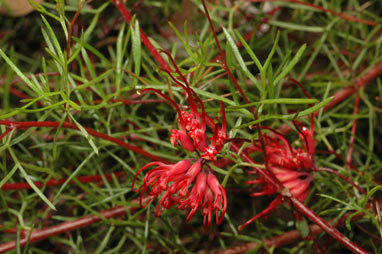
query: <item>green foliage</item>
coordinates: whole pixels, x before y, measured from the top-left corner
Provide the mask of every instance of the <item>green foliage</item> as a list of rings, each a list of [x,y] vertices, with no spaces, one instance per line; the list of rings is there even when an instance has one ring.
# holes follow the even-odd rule
[[[170,52],[197,95],[205,102],[206,112],[214,119],[219,119],[220,101],[226,105],[227,127],[231,138],[256,140],[258,135],[253,126],[260,123],[278,130],[282,126],[291,127],[293,119],[309,127],[309,116],[315,112],[314,125],[317,152],[315,156],[318,167],[330,168],[349,178],[367,191],[365,195],[338,177],[324,172],[316,172],[306,204],[324,219],[336,221],[350,211],[344,222],[343,233],[368,251],[382,252],[380,241],[381,219],[374,209],[381,191],[380,180],[381,159],[382,85],[380,76],[359,89],[360,103],[358,113],[354,114],[354,93],[325,111],[337,91],[353,85],[380,61],[382,40],[380,34],[381,27],[348,20],[310,7],[284,1],[272,3],[281,7],[279,16],[263,13],[264,3],[233,2],[231,6],[209,4],[213,21],[229,67],[251,103],[245,103],[216,58],[219,54],[206,18],[200,10],[200,1],[192,1],[192,15],[184,14],[184,20],[169,20],[173,13],[179,12],[181,5],[172,1],[144,1],[135,6],[133,20],[130,24],[123,22],[117,8],[109,2],[96,1],[80,6],[83,1],[59,2],[48,1],[41,5],[33,4],[38,11],[20,19],[0,18],[0,119],[18,122],[60,122],[57,127],[38,127],[12,129],[0,141],[0,184],[27,182],[32,188],[27,190],[0,190],[0,244],[15,240],[19,242],[29,229],[40,229],[93,214],[101,221],[66,234],[62,234],[16,249],[25,253],[44,253],[60,245],[70,252],[97,253],[206,253],[247,243],[255,244],[249,253],[257,253],[263,247],[270,253],[310,253],[315,248],[313,242],[305,238],[286,246],[266,247],[262,240],[297,229],[304,238],[308,235],[309,220],[296,220],[289,204],[281,205],[266,219],[259,219],[243,231],[237,231],[237,227],[267,207],[273,197],[250,198],[251,187],[243,182],[256,177],[246,173],[252,165],[243,160],[226,145],[218,158],[232,160],[230,165],[212,167],[227,190],[229,205],[226,216],[221,226],[213,225],[208,232],[202,229],[203,219],[197,212],[189,223],[185,223],[186,211],[167,209],[160,218],[154,217],[157,201],[140,210],[136,201],[140,194],[131,191],[132,178],[142,166],[153,160],[142,154],[117,145],[101,135],[95,136],[89,129],[120,140],[173,163],[185,158],[196,158],[195,154],[169,144],[169,130],[177,127],[176,110],[152,93],[139,94],[139,90],[150,87],[161,91],[183,106],[187,104],[183,90],[174,84],[144,46],[140,33],[142,28],[154,46]],[[361,7],[358,1],[324,1],[317,1],[325,8],[381,23],[380,6],[375,0]],[[127,213],[124,217],[105,218],[100,211],[123,206]],[[355,118],[357,122],[351,166],[346,163]],[[286,137],[294,147],[304,148],[294,128]],[[79,7],[79,13],[68,48],[70,23]],[[94,182],[81,182],[78,177],[99,175],[101,180]],[[323,232],[314,239],[320,246],[330,242]],[[298,80],[313,98],[308,98],[289,77]],[[343,252],[341,244],[330,244],[328,253]],[[47,186],[50,179],[66,178],[59,186]],[[269,19],[267,31],[258,33],[256,28]],[[0,135],[9,128],[0,124]],[[355,222],[351,220],[361,214],[363,219]],[[258,112],[257,119],[251,111],[253,106]],[[73,129],[63,125],[68,122],[73,124]],[[4,233],[15,228],[16,234]],[[258,9],[258,14],[253,14],[254,7]],[[127,3],[130,9],[134,3]],[[144,178],[138,178],[139,185]]]

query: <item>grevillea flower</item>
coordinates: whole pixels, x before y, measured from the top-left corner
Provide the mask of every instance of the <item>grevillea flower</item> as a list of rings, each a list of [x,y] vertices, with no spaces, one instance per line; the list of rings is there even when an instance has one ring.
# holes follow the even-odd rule
[[[314,177],[312,173],[313,169],[316,167],[314,158],[315,146],[315,142],[313,138],[313,131],[308,129],[304,126],[302,130],[299,130],[299,135],[304,144],[304,151],[300,148],[295,149],[284,136],[271,128],[267,127],[262,128],[272,131],[275,137],[265,134],[263,136],[263,141],[265,145],[265,152],[268,170],[276,177],[285,188],[289,189],[290,193],[302,202],[308,197],[309,191],[309,186]],[[258,196],[278,194],[275,186],[266,181],[261,175],[258,179],[246,181],[247,184],[259,184],[264,185],[263,189],[259,192],[253,193],[250,195],[254,197]],[[249,220],[239,228],[242,229],[253,221],[275,209],[282,201],[281,195],[278,196],[269,206],[269,207]],[[245,149],[245,153],[258,152],[262,152],[260,141],[256,141],[254,144]],[[257,170],[262,170],[254,168],[256,170],[248,172],[251,174],[257,174]]]
[[[214,210],[215,211],[216,217],[216,223],[219,225],[224,217],[227,206],[227,201],[225,189],[221,186],[216,177],[212,172],[207,173],[201,172],[198,176],[190,194],[188,197],[180,202],[178,208],[183,209],[190,208],[191,210],[186,220],[189,221],[197,210],[200,209],[201,213],[204,217],[204,225],[207,229],[210,225]],[[219,211],[222,211],[220,217],[219,216]]]
[[[199,98],[197,97],[202,106],[202,115],[199,114],[195,101],[192,97],[193,93],[189,92],[189,99],[191,111],[191,114],[179,108],[178,104],[158,90],[151,88],[147,88],[140,91],[140,93],[144,93],[148,91],[153,91],[155,92],[170,102],[175,108],[178,114],[178,122],[179,130],[171,129],[170,140],[173,146],[177,146],[178,142],[187,150],[192,152],[196,149],[203,153],[202,158],[209,160],[215,161],[217,155],[223,147],[227,138],[226,131],[226,122],[224,104],[220,101],[221,108],[220,112],[222,116],[222,127],[216,124],[211,138],[210,139],[210,143],[208,146],[208,139],[206,131],[206,121],[211,119],[204,113],[204,106]]]
[[[226,193],[224,187],[220,185],[215,175],[211,172],[206,173],[202,168],[202,160],[198,160],[191,164],[191,160],[187,159],[174,164],[166,164],[159,162],[152,162],[147,164],[138,171],[133,180],[132,186],[133,192],[141,191],[140,200],[141,207],[147,206],[142,204],[143,196],[145,193],[150,197],[149,201],[157,197],[161,196],[160,200],[157,207],[155,215],[160,216],[164,210],[176,205],[178,209],[191,209],[191,210],[186,220],[189,221],[197,210],[199,209],[204,217],[204,225],[207,229],[210,225],[213,212],[216,212],[216,220],[217,224],[221,223],[227,208],[227,202]],[[141,187],[137,189],[134,188],[138,175],[151,166],[156,166],[145,175],[143,183]],[[221,211],[220,219],[218,215]],[[190,193],[188,190],[192,188]]]
[[[220,113],[222,117],[222,125],[214,124],[213,134],[211,138],[208,138],[207,133],[207,121],[212,121],[212,119],[206,114],[203,102],[197,95],[190,86],[187,80],[180,71],[175,62],[169,53],[162,51],[164,53],[168,56],[181,80],[181,81],[176,78],[167,70],[163,69],[176,84],[185,90],[187,99],[189,106],[189,112],[186,111],[180,108],[175,101],[155,89],[150,88],[142,90],[141,93],[151,90],[159,94],[173,105],[177,111],[178,117],[178,122],[179,130],[171,130],[170,141],[176,147],[179,142],[186,150],[191,151],[197,150],[202,153],[202,159],[215,161],[217,155],[223,147],[227,139],[226,130],[226,121],[224,104],[220,101]]]
[[[189,221],[198,209],[204,217],[204,225],[207,229],[210,225],[213,214],[216,213],[216,220],[217,224],[221,223],[224,217],[227,207],[227,202],[226,193],[224,188],[210,169],[206,170],[202,166],[209,161],[216,161],[216,157],[224,146],[227,139],[226,130],[226,120],[224,104],[220,101],[220,113],[222,117],[222,125],[215,124],[211,118],[206,114],[203,102],[190,87],[188,82],[179,70],[171,56],[167,52],[163,52],[168,55],[182,81],[176,79],[168,70],[164,70],[176,84],[185,90],[189,107],[189,111],[184,110],[172,99],[158,90],[151,88],[147,88],[140,91],[140,93],[144,93],[148,91],[153,91],[165,99],[174,106],[177,112],[179,129],[171,129],[170,140],[171,144],[176,147],[178,143],[185,149],[191,152],[196,151],[202,159],[186,159],[174,164],[166,164],[159,162],[152,162],[147,164],[138,171],[133,180],[132,187],[135,192],[140,191],[140,203],[142,207],[146,205],[142,201],[145,194],[149,196],[148,203],[155,198],[160,198],[156,211],[156,216],[160,216],[166,208],[168,209],[176,205],[176,209],[191,209],[186,220]],[[142,186],[138,189],[134,189],[138,175],[152,166],[156,166],[145,174]],[[212,137],[208,138],[206,127],[207,122],[212,123],[214,127]]]

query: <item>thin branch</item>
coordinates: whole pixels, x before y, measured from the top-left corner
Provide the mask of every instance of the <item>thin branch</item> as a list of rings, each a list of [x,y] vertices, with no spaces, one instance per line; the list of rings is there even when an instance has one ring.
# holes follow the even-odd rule
[[[367,192],[357,184],[350,178],[345,176],[334,170],[329,168],[317,168],[313,171],[320,172],[326,172],[335,175],[340,178],[352,185],[355,188],[362,193],[362,194],[367,195]]]
[[[141,39],[143,43],[147,48],[151,54],[159,64],[161,66],[165,69],[171,72],[171,68],[169,66],[166,62],[158,52],[156,48],[154,47],[145,34],[142,29],[140,29],[140,33]],[[127,22],[131,22],[132,18],[132,16],[129,11],[126,7],[124,1],[120,0],[112,0],[112,1],[118,9]]]
[[[67,47],[67,56],[66,54],[67,61],[69,60],[70,56],[71,44],[71,40],[73,29],[73,27],[82,9],[84,1],[80,1],[80,5],[74,16],[69,25],[68,30]]]
[[[363,254],[367,254],[369,253],[353,242],[348,238],[337,230],[334,226],[331,225],[316,214],[309,208],[296,198],[292,196],[289,200],[295,208],[296,210],[300,212],[306,216],[313,222],[319,226],[322,230],[326,232],[330,235],[336,240],[355,253]]]
[[[380,62],[379,62],[373,67],[363,75],[352,83],[356,85],[356,86],[351,85],[344,88],[338,91],[333,95],[333,99],[325,106],[323,110],[327,111],[332,108],[345,99],[348,98],[359,89],[367,85],[378,76],[382,74],[382,61]],[[318,111],[314,113],[315,115],[319,114],[319,111]]]
[[[127,207],[132,211],[136,209],[132,204],[137,204],[139,201],[135,200],[128,206],[117,206],[113,208],[101,211],[98,214],[98,216],[94,215],[88,215],[78,219],[71,221],[62,223],[52,226],[40,229],[34,229],[30,235],[29,242],[28,241],[28,234],[18,242],[18,246],[25,246],[27,242],[32,243],[57,235],[79,229],[101,221],[107,219],[124,215]],[[0,253],[7,251],[12,250],[16,248],[17,241],[11,241],[11,242],[0,244]]]
[[[357,119],[358,118],[354,117],[353,122],[350,139],[349,142],[349,148],[346,161],[347,165],[350,165],[352,160],[352,156],[354,145],[355,136],[356,132],[357,124]],[[358,113],[360,99],[360,95],[359,92],[357,92],[355,100],[355,102],[353,114],[355,117]],[[351,175],[351,168],[347,166],[349,175]]]
[[[262,246],[266,246],[270,248],[274,247],[278,247],[296,242],[297,240],[302,239],[300,232],[297,230],[292,230],[281,235],[269,238],[262,240],[262,244],[256,243],[254,242],[245,244],[228,249],[212,252],[215,254],[240,254],[245,253],[252,249],[258,248]],[[350,212],[344,215],[341,219],[335,222],[332,220],[328,221],[329,224],[333,224],[333,227],[339,227],[343,225],[349,216],[354,214]],[[309,226],[309,236],[312,237],[317,235],[323,232],[322,228],[315,224]],[[363,212],[352,217],[351,221],[353,222],[360,219],[364,216]]]
[[[109,141],[131,150],[148,158],[165,163],[170,163],[169,161],[158,156],[150,153],[141,148],[127,143],[119,139],[110,136],[101,132],[96,131],[90,128],[84,127],[87,133],[95,137],[98,137]],[[25,122],[21,122],[4,120],[0,120],[0,125],[4,125],[13,128],[22,129],[20,128],[42,127],[46,127],[57,128],[60,126],[60,122],[41,121],[42,122],[35,121]],[[74,124],[66,122],[62,123],[62,128],[72,129],[76,130],[80,129]]]

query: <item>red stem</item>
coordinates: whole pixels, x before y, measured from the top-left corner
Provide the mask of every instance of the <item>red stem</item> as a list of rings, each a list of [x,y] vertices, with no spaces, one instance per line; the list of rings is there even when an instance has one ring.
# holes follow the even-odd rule
[[[357,124],[357,119],[356,116],[353,120],[352,131],[349,142],[349,148],[347,156],[347,162],[346,160],[347,165],[351,164],[352,159],[352,155],[354,146],[354,141],[356,132]],[[355,117],[358,113],[360,97],[359,93],[357,93],[356,96],[355,100],[355,104],[353,114]],[[351,169],[352,168],[348,167],[348,172],[350,176],[351,174]]]
[[[222,66],[225,70],[228,75],[233,82],[236,88],[240,93],[246,103],[249,104],[250,102],[246,96],[244,92],[233,75],[228,66],[226,63],[225,55],[221,48],[220,44],[217,37],[216,33],[209,14],[207,7],[204,0],[202,0],[202,2],[205,12],[207,18],[217,46],[219,51],[220,59],[222,62]],[[251,108],[252,112],[256,112],[255,111],[252,106]]]
[[[170,163],[169,161],[146,151],[141,148],[127,143],[119,139],[112,137],[108,135],[94,130],[86,127],[84,127],[88,134],[92,135],[92,136],[101,138],[109,141],[131,150],[148,158],[165,163]],[[60,126],[60,122],[52,122],[48,121],[36,122],[38,121],[21,122],[4,120],[0,120],[0,125],[3,125],[18,129],[20,128],[43,127],[48,127],[57,128]],[[74,124],[66,122],[62,123],[62,128],[72,129],[79,130],[79,128]]]
[[[6,183],[0,188],[3,190],[16,190],[31,189],[31,187],[28,182],[25,182],[21,183]],[[47,181],[46,183],[38,181],[34,182],[35,185],[39,188],[46,186],[46,187],[51,186],[62,185],[68,179],[66,178],[62,178],[58,179],[52,179]],[[83,183],[95,182],[100,181],[103,179],[101,175],[94,175],[90,176],[83,176],[75,178],[80,182]],[[112,179],[112,175],[114,175],[118,178],[126,174],[122,171],[118,171],[112,173],[106,174],[104,175],[105,179],[109,180]],[[69,184],[73,184],[75,183],[72,179],[69,183]]]
[[[8,128],[4,133],[0,135],[0,141],[10,132],[14,129],[12,128]]]
[[[74,16],[69,25],[68,29],[68,33],[67,48],[67,53],[66,57],[68,62],[70,55],[71,43],[71,39],[72,35],[73,27],[79,15],[82,8],[81,5],[76,12]]]
[[[300,212],[306,216],[326,232],[339,242],[343,244],[347,248],[355,253],[363,254],[367,254],[370,253],[364,250],[341,233],[333,226],[328,223],[316,214],[309,208],[302,203],[296,198],[292,196],[288,198],[290,199],[289,200],[293,205],[296,210]]]
[[[351,178],[347,177],[332,169],[328,168],[317,168],[313,170],[317,172],[325,172],[336,175],[338,177],[344,180],[350,184],[364,195],[366,196],[367,194],[367,192],[353,181],[352,180]]]
[[[185,87],[178,81],[173,76],[171,73],[166,71],[172,80],[183,88],[185,88],[186,91],[188,95],[188,99],[192,112],[193,108],[197,109],[196,108],[195,102],[192,96],[193,95],[199,103],[201,107],[202,111],[202,121],[201,125],[205,132],[205,111],[204,104],[196,93],[191,89],[189,84],[187,80],[181,72],[172,56],[168,52],[161,50],[162,53],[166,54],[174,67],[176,71],[186,85]]]
[[[166,62],[158,52],[156,48],[154,47],[145,34],[142,29],[140,29],[140,33],[141,39],[143,43],[147,48],[152,55],[159,64],[161,66],[165,69],[171,72],[171,68],[169,66]],[[127,22],[131,22],[132,17],[129,11],[124,4],[125,2],[121,0],[112,0],[112,1],[118,9]]]
[[[373,67],[366,73],[352,83],[356,85],[356,86],[351,85],[340,90],[333,95],[333,99],[324,107],[324,111],[326,111],[337,105],[339,103],[350,96],[354,93],[359,89],[367,85],[374,79],[378,76],[382,74],[382,61],[378,63]],[[318,111],[314,113],[316,115],[320,112]]]
[[[62,223],[52,226],[40,229],[36,229],[32,231],[29,243],[36,242],[47,238],[53,236],[68,232],[73,230],[80,229],[105,219],[124,215],[126,212],[126,206],[118,206],[116,207],[99,212],[100,216],[92,215],[88,215],[76,220],[71,221]],[[16,241],[11,241],[11,242],[0,244],[0,253],[11,250],[16,248]],[[25,246],[28,240],[28,233],[27,236],[23,238],[18,242],[19,246]],[[131,207],[128,209],[132,210],[136,209],[135,207]],[[137,203],[137,201],[135,200],[132,202]]]
[[[301,233],[297,230],[292,230],[281,235],[269,238],[262,240],[262,244],[270,248],[290,244],[301,238]],[[217,254],[240,254],[245,253],[250,250],[260,247],[260,244],[256,243],[243,244],[243,245],[224,250],[211,252]],[[309,236],[312,237],[317,235],[323,231],[318,225],[314,224],[309,226]],[[341,219],[334,223],[333,227],[338,227],[344,224],[347,218],[354,213],[350,212],[344,215]],[[362,213],[356,215],[352,217],[351,222],[361,219],[365,215]],[[333,219],[329,223],[333,224]]]

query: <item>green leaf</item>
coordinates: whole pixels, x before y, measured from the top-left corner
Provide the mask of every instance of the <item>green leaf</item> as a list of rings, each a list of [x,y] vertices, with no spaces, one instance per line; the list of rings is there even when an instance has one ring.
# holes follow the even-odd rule
[[[17,162],[18,167],[21,173],[26,180],[27,182],[40,198],[53,210],[56,211],[56,209],[55,207],[49,200],[39,189],[33,182],[27,174],[19,162]],[[15,159],[14,157],[13,159]]]
[[[261,72],[263,68],[262,65],[260,61],[255,54],[248,44],[244,39],[241,34],[237,31],[235,30],[236,35],[239,39],[242,44],[247,52],[254,62],[257,67],[259,71],[260,72]]]
[[[333,97],[329,97],[323,101],[305,110],[299,112],[295,114],[278,115],[274,114],[263,115],[257,120],[235,127],[234,128],[234,129],[238,129],[252,126],[267,120],[276,119],[288,120],[292,120],[298,117],[302,117],[308,115],[309,115],[320,109],[330,102]]]
[[[18,167],[17,163],[8,173],[8,174],[4,176],[0,182],[0,190],[2,186],[9,181],[10,177],[11,178],[18,168]]]
[[[103,80],[114,71],[114,69],[110,69],[106,71],[93,79],[92,80],[85,83],[81,85],[79,85],[73,88],[72,91],[84,89],[90,86],[100,82]]]
[[[18,76],[35,92],[38,94],[44,93],[43,92],[39,86],[38,86],[28,79],[14,63],[8,57],[0,48],[0,54],[2,57],[13,70],[16,74]]]
[[[276,36],[275,40],[274,40],[272,48],[265,62],[263,68],[263,72],[265,76],[268,67],[276,50],[280,36],[280,32],[278,29]]]
[[[49,200],[40,190],[33,182],[25,171],[23,167],[20,163],[13,151],[9,146],[8,150],[11,155],[13,160],[15,161],[15,165],[20,171],[22,175],[25,179],[27,182],[36,193],[52,210],[56,211],[56,208]]]
[[[81,51],[81,50],[84,46],[84,37],[83,30],[81,30],[81,36],[79,41],[79,45],[78,43],[75,47],[74,53],[73,51],[68,61],[68,65],[69,64],[74,60],[75,60],[77,56],[78,56]]]
[[[28,2],[33,8],[39,12],[40,12],[53,18],[59,22],[60,22],[61,19],[57,16],[47,11],[43,5],[41,4],[39,4],[32,0],[28,0]]]
[[[236,105],[227,107],[227,109],[231,109],[244,108],[253,106],[261,104],[311,104],[316,103],[319,101],[317,99],[297,98],[279,98],[277,99],[268,99],[260,101],[254,102],[248,104]]]
[[[69,104],[70,105],[76,110],[79,111],[81,111],[81,106],[80,106],[71,100],[67,100],[67,101]]]
[[[183,30],[185,31],[185,39],[187,40],[184,40],[181,34],[177,28],[169,21],[168,23],[169,25],[173,30],[181,43],[190,57],[192,58],[195,63],[199,62],[197,57],[191,49],[188,42],[188,36],[186,33],[187,29]],[[187,26],[187,19],[184,24],[185,29]]]
[[[132,49],[134,64],[134,73],[138,76],[140,75],[141,63],[141,45],[140,28],[138,20],[137,20],[134,27],[132,27],[133,30],[131,36],[132,34]],[[138,81],[138,79],[134,79],[134,80],[132,85],[133,89]]]
[[[382,190],[382,185],[378,185],[371,189],[363,199],[361,204],[363,208],[364,207],[365,207],[367,203],[371,197],[376,192],[379,190]]]
[[[261,86],[259,82],[248,69],[238,49],[234,40],[228,30],[223,27],[223,30],[229,44],[237,61],[247,77],[254,83],[261,93],[262,89]]]
[[[309,26],[297,24],[275,20],[270,20],[269,23],[271,25],[283,28],[294,30],[309,32],[317,33],[321,33],[325,31],[325,29],[324,27],[314,26]]]
[[[55,48],[55,51],[57,55],[63,64],[64,62],[65,64],[66,59],[63,54],[63,52],[61,48],[60,44],[57,38],[55,33],[49,23],[45,18],[45,17],[41,15],[43,22],[47,28],[49,32],[50,36],[50,38],[52,41]]]
[[[55,202],[59,200],[57,199],[62,195],[60,195],[61,193],[70,182],[89,161],[94,155],[95,153],[93,152],[89,154],[74,171],[70,175],[66,180],[60,187],[60,189],[56,192],[55,199],[54,197]]]
[[[90,136],[84,127],[70,114],[69,115],[69,116],[73,121],[83,135],[88,141],[94,152],[98,155],[98,149],[96,145],[94,144],[92,136]]]
[[[306,48],[306,44],[303,44],[299,49],[296,54],[293,58],[283,70],[275,79],[274,82],[275,85],[279,83],[280,82],[282,78],[284,78],[297,63],[300,59],[302,55]]]
[[[361,211],[357,211],[347,217],[345,223],[346,227],[350,232],[351,230],[351,221],[353,217],[363,212]]]
[[[309,226],[306,219],[303,217],[297,220],[296,221],[296,227],[300,234],[301,238],[304,238],[308,236],[309,234]]]

